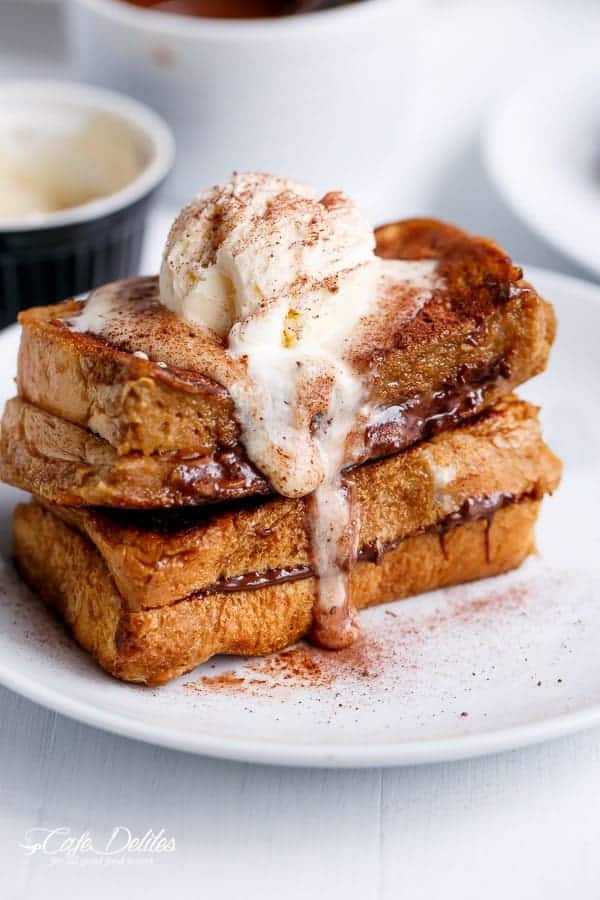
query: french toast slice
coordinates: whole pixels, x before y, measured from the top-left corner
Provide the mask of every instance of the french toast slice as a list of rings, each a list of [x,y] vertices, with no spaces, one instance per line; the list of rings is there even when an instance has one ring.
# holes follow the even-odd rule
[[[231,451],[217,459],[173,454],[144,455],[137,452],[119,456],[111,445],[87,430],[62,420],[14,397],[6,405],[0,430],[0,479],[29,492],[50,503],[60,506],[94,506],[151,509],[204,505],[207,501],[227,501],[269,494],[269,484]],[[414,481],[419,460],[427,460],[434,446],[437,456],[448,456],[457,472],[471,470],[477,441],[481,446],[481,453],[490,457],[490,438],[494,430],[523,441],[524,459],[530,462],[528,454],[537,452],[539,427],[529,405],[510,398],[500,403],[476,422],[471,420],[450,432],[443,432],[428,443],[415,446],[380,468],[377,483],[385,493],[384,478],[389,478],[391,491],[399,489],[399,480]],[[366,477],[359,469],[347,474],[347,483],[362,482]],[[493,451],[499,465],[503,462],[502,452],[497,448]],[[497,484],[488,488],[497,491]]]
[[[310,630],[317,585],[313,576],[231,592],[195,593],[169,605],[134,611],[128,609],[102,556],[90,540],[36,502],[17,506],[14,515],[15,561],[24,580],[40,595],[47,607],[60,617],[81,647],[90,653],[107,672],[124,681],[157,686],[189,671],[216,654],[264,655],[294,644]],[[358,561],[350,575],[350,592],[357,609],[439,588],[502,573],[518,566],[535,549],[534,528],[541,501],[526,498],[498,509],[490,518],[468,521],[441,534],[435,528],[408,538],[382,556],[380,562]]]
[[[359,520],[358,556],[381,551],[402,539],[477,508],[483,514],[518,497],[540,498],[555,488],[560,475],[560,463],[543,442],[536,407],[511,397],[476,420],[384,460],[360,466],[346,473],[345,482],[352,498],[353,516]],[[230,504],[195,510],[189,508],[155,513],[50,506],[53,512],[92,541],[102,555],[129,609],[164,606],[196,591],[213,590],[215,585],[227,586],[252,573],[283,571],[306,575],[311,562],[306,500],[278,498],[265,501]]]
[[[16,560],[24,577],[69,624],[78,640],[112,673],[126,680],[159,683],[193,667],[214,653],[265,653],[293,642],[309,629],[316,590],[306,519],[306,501],[277,498],[259,502],[156,513],[61,507],[39,502],[17,508],[14,519]],[[561,464],[542,441],[535,407],[511,397],[473,421],[394,456],[353,469],[345,477],[359,523],[358,560],[350,575],[351,597],[357,608],[439,586],[499,572],[518,564],[533,548],[533,527],[541,498],[558,485]]]
[[[365,442],[361,460],[391,454],[460,422],[494,403],[545,367],[556,325],[551,305],[542,300],[502,250],[491,241],[470,236],[456,228],[431,220],[406,220],[376,230],[379,254],[389,259],[437,260],[437,286],[421,310],[410,320],[395,324],[393,317],[385,322],[377,352],[355,355],[354,364],[367,374],[375,415],[360,438]],[[104,337],[74,331],[69,324],[81,312],[82,304],[76,301],[24,311],[19,318],[23,327],[17,377],[19,397],[69,422],[87,428],[111,444],[119,454],[193,453],[208,459],[231,450],[243,458],[233,402],[225,388],[209,375],[226,356],[225,341],[189,324],[158,303],[156,278],[132,281],[131,292],[115,333]]]

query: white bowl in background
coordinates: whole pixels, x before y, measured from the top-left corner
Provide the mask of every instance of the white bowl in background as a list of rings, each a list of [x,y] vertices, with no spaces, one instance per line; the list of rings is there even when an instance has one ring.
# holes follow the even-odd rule
[[[598,85],[600,78],[600,55],[595,44],[592,48],[578,48],[576,53],[565,55],[533,73],[493,110],[483,135],[483,153],[488,172],[495,186],[514,212],[547,242],[600,278],[600,105],[598,101]]]
[[[205,19],[148,10],[115,0],[70,0],[69,30],[81,78],[126,92],[156,108],[173,127],[178,145],[177,163],[166,189],[173,200],[183,201],[207,185],[226,178],[233,170],[259,169],[286,175],[326,188],[343,187],[364,203],[385,184],[385,175],[397,169],[402,106],[401,91],[406,87],[410,56],[423,0],[367,0],[316,13],[251,21]]]

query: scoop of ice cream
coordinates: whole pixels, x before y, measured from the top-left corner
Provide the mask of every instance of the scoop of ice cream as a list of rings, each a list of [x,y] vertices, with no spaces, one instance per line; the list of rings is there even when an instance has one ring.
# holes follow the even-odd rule
[[[272,345],[290,345],[301,339],[313,339],[328,332],[332,339],[349,328],[373,300],[380,261],[374,256],[374,235],[368,223],[353,202],[341,192],[329,193],[320,199],[316,190],[284,179],[257,173],[235,174],[229,182],[204,192],[183,210],[174,223],[168,238],[161,268],[160,286],[162,303],[186,319],[207,326],[225,338],[234,326],[253,318],[252,328],[237,328],[239,340],[261,335]]]
[[[353,202],[341,192],[329,193],[321,198],[314,189],[263,173],[235,174],[230,181],[198,196],[176,219],[167,241],[160,276],[161,301],[185,320],[208,327],[226,340],[228,354],[243,361],[249,378],[227,384],[235,404],[247,453],[281,494],[297,497],[317,489],[328,471],[340,471],[346,434],[355,418],[363,386],[344,360],[346,344],[358,320],[369,312],[376,300],[381,261],[375,256],[373,230]]]

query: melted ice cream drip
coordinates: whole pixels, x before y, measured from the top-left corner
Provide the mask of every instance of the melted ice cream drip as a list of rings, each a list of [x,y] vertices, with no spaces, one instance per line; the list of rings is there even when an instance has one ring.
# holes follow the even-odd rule
[[[383,261],[374,255],[374,234],[350,198],[338,192],[319,197],[311,188],[265,174],[235,175],[230,182],[207,191],[186,207],[174,222],[166,245],[160,277],[160,301],[180,318],[206,330],[207,339],[222,347],[207,370],[205,358],[201,370],[225,386],[233,399],[246,453],[282,496],[307,498],[308,523],[319,594],[314,609],[313,639],[324,647],[339,648],[351,644],[359,629],[349,596],[348,577],[356,556],[360,525],[340,473],[343,466],[358,458],[363,447],[351,448],[348,436],[371,417],[367,379],[351,362],[362,351],[379,348],[387,319],[396,327],[416,314],[430,297],[435,280],[435,261]],[[74,327],[105,334],[111,331],[110,318],[118,316],[118,292],[107,289],[94,293]]]

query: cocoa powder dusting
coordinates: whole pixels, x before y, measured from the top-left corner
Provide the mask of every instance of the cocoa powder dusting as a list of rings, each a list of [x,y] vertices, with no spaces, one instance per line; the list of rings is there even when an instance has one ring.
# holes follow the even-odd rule
[[[257,698],[275,696],[283,689],[299,690],[303,689],[320,690],[349,682],[358,683],[367,688],[374,686],[385,673],[400,663],[401,672],[416,668],[421,649],[431,638],[432,632],[455,625],[494,627],[493,620],[496,616],[513,612],[524,605],[528,597],[528,585],[519,583],[499,591],[493,590],[474,597],[468,586],[453,588],[451,604],[433,610],[423,618],[405,617],[391,609],[385,609],[385,627],[380,623],[376,630],[369,629],[350,647],[337,651],[329,651],[304,643],[265,657],[249,659],[238,670],[230,669],[211,676],[201,676],[197,681],[184,683],[185,688],[196,693],[243,693]]]
[[[184,684],[184,688],[202,692],[202,688],[218,692],[222,691],[229,692],[235,692],[242,689],[245,682],[245,678],[232,669],[213,676],[202,676],[198,682],[188,682]]]
[[[385,661],[380,641],[362,636],[354,644],[342,650],[330,651],[307,645],[302,645],[249,663],[247,668],[264,676],[268,676],[279,684],[297,687],[328,687],[339,680],[351,677],[374,680],[382,673]]]
[[[200,677],[198,681],[185,683],[184,688],[197,693],[210,692],[245,692],[255,696],[268,696],[280,688],[303,689],[329,688],[336,682],[352,678],[364,681],[374,681],[383,673],[387,657],[382,644],[377,638],[361,636],[352,646],[339,651],[330,651],[304,644],[261,658],[252,659],[245,663],[242,670],[227,670],[217,675]]]

